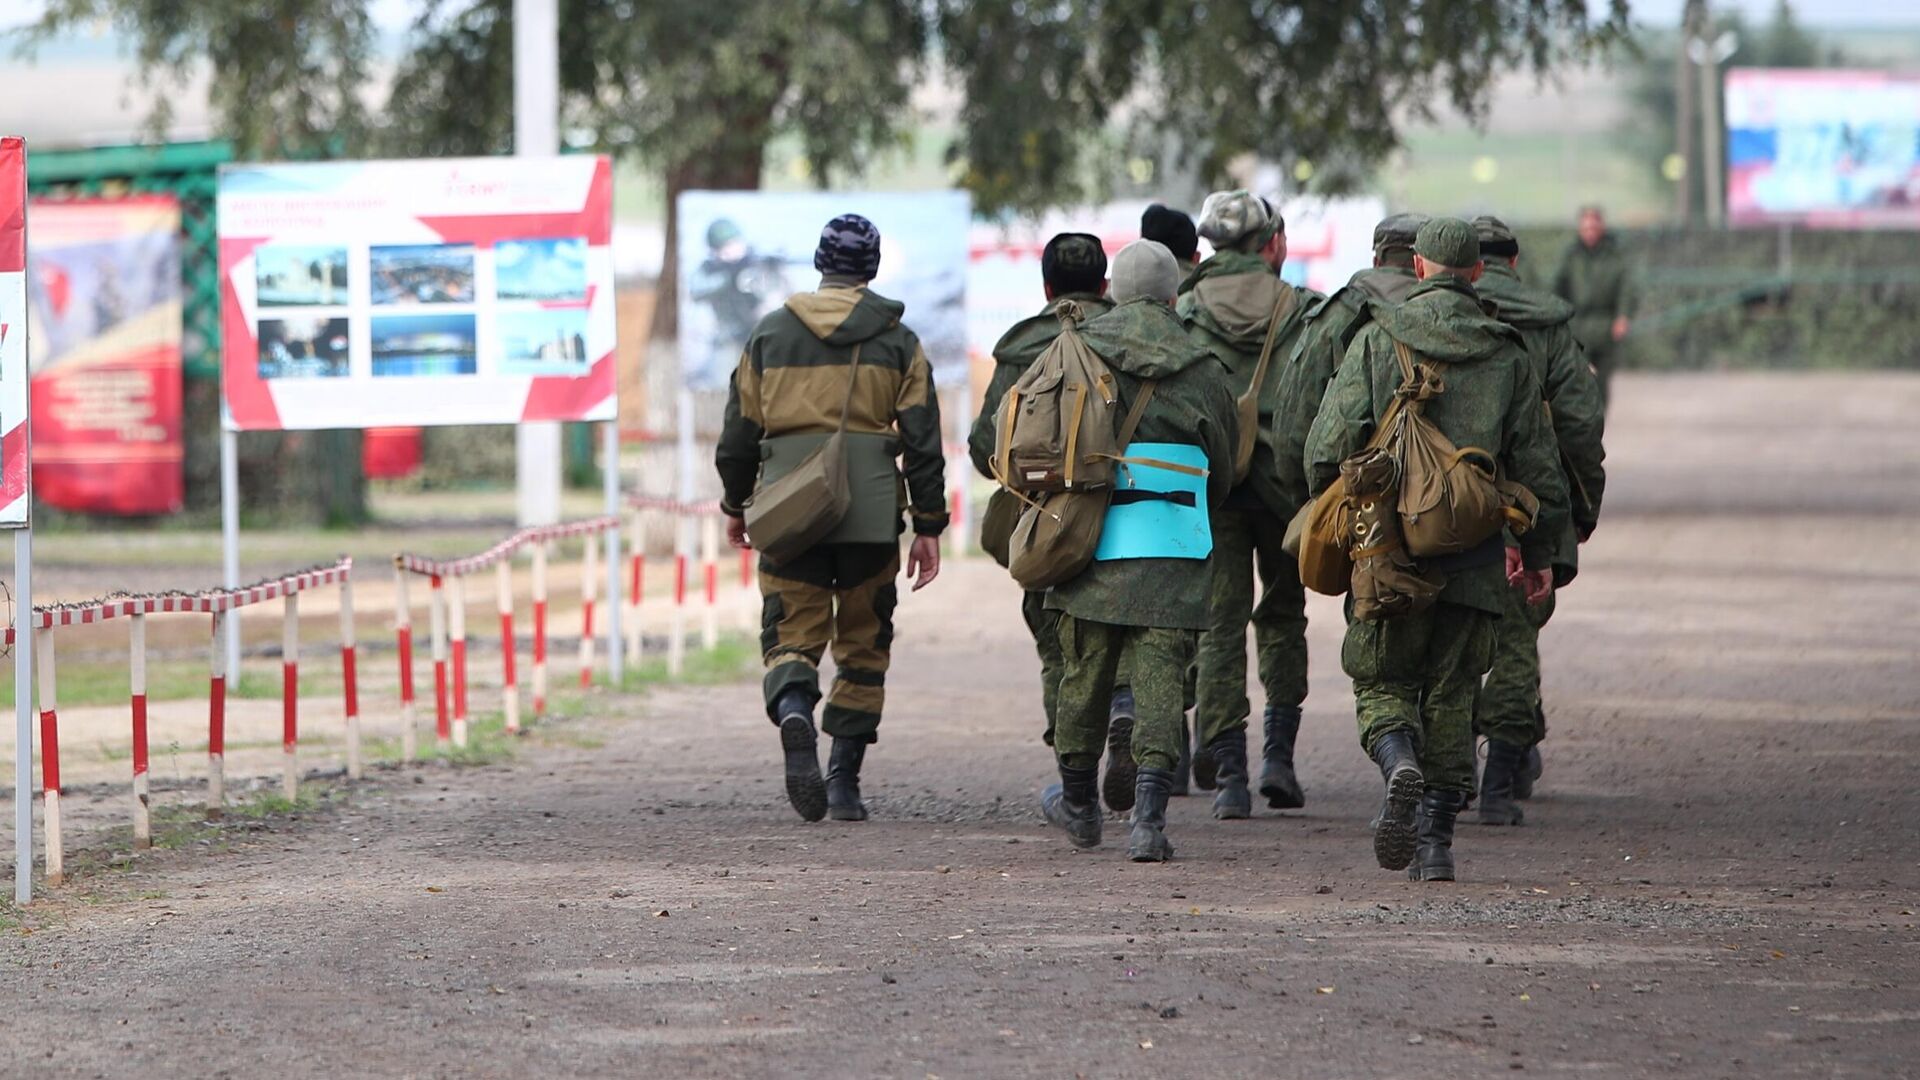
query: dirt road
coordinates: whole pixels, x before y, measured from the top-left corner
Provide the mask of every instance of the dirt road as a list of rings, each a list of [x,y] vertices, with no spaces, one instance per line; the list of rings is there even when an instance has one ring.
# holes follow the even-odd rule
[[[869,756],[871,823],[803,825],[783,804],[775,743],[750,681],[609,699],[505,765],[389,771],[324,806],[84,874],[0,937],[7,1076],[1143,1076],[1899,1077],[1920,1074],[1920,788],[1912,782],[1920,752],[1920,429],[1920,379],[1624,378],[1618,382],[1609,514],[1547,635],[1548,770],[1522,829],[1461,828],[1461,882],[1419,885],[1373,867],[1365,829],[1379,781],[1356,747],[1333,604],[1313,607],[1314,684],[1301,752],[1309,809],[1219,824],[1199,797],[1175,801],[1172,864],[1134,867],[1116,847],[1076,854],[1039,822],[1033,796],[1051,769],[1038,735],[1035,669],[1010,586],[991,566],[954,566],[934,589],[904,601],[884,739]]]

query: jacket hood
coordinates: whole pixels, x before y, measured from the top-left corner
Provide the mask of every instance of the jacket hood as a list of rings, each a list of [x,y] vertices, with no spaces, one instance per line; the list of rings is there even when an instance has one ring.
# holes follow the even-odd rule
[[[1575,313],[1574,305],[1554,293],[1526,284],[1512,268],[1503,262],[1489,262],[1476,290],[1481,298],[1494,303],[1496,317],[1511,325],[1525,329],[1548,328],[1570,322]]]
[[[1279,316],[1284,320],[1299,303],[1299,293],[1275,275],[1264,261],[1253,255],[1232,251],[1217,254],[1202,263],[1181,289],[1193,298],[1183,305],[1189,320],[1243,350],[1260,349],[1279,301]]]
[[[1083,324],[1113,308],[1112,302],[1105,297],[1087,293],[1075,292],[1056,297],[1039,313],[1022,320],[1008,329],[994,346],[993,355],[1001,356],[1017,351],[1020,347],[1035,339],[1050,341],[1058,333],[1059,325],[1058,309],[1063,301],[1072,301],[1080,305],[1083,311]]]
[[[1471,285],[1451,275],[1437,275],[1418,283],[1403,303],[1378,309],[1375,318],[1391,337],[1402,342],[1424,357],[1451,364],[1473,362],[1521,343],[1516,330],[1484,312]]]
[[[1087,322],[1080,332],[1087,345],[1110,366],[1139,378],[1161,379],[1172,376],[1214,355],[1188,334],[1178,316],[1166,304],[1142,297],[1119,305],[1109,312]]]
[[[817,291],[795,293],[784,304],[815,337],[830,345],[850,345],[871,339],[898,324],[904,310],[904,304],[883,297],[865,288],[826,286]]]
[[[1351,277],[1348,287],[1362,292],[1370,299],[1393,304],[1404,302],[1420,282],[1410,268],[1388,265],[1362,269]]]

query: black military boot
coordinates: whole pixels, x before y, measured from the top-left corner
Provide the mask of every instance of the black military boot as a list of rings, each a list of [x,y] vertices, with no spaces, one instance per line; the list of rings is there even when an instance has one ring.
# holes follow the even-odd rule
[[[1524,766],[1516,775],[1513,787],[1515,800],[1532,799],[1535,783],[1543,773],[1543,761],[1540,746],[1536,744],[1527,748]]]
[[[817,755],[817,736],[808,701],[801,691],[790,690],[779,699],[776,711],[785,761],[785,785],[791,804],[804,819],[811,822],[821,820],[827,813],[827,794]]]
[[[1521,825],[1524,819],[1522,808],[1515,799],[1515,780],[1526,768],[1527,750],[1519,745],[1491,738],[1486,742],[1487,755],[1481,778],[1478,813],[1478,823],[1485,825]]]
[[[1199,791],[1211,791],[1217,788],[1217,764],[1209,747],[1199,740],[1198,724],[1191,743],[1192,771],[1192,786]]]
[[[1175,765],[1173,784],[1170,794],[1175,797],[1184,797],[1190,795],[1190,781],[1193,760],[1191,734],[1187,718],[1183,714],[1181,728],[1182,742],[1181,753]]]
[[[1099,805],[1097,768],[1077,769],[1062,764],[1058,766],[1061,782],[1044,788],[1041,798],[1043,814],[1048,822],[1065,830],[1071,843],[1078,848],[1093,848],[1101,843],[1103,815]]]
[[[1135,862],[1164,862],[1171,858],[1174,849],[1165,836],[1165,816],[1172,776],[1168,770],[1143,767],[1137,770],[1135,802],[1128,848],[1128,858]]]
[[[1386,802],[1374,832],[1374,848],[1378,865],[1385,869],[1398,870],[1407,867],[1412,860],[1416,848],[1415,812],[1424,789],[1424,777],[1419,766],[1412,736],[1406,731],[1394,731],[1378,737],[1372,748],[1372,756],[1379,766],[1385,783]]]
[[[1457,815],[1466,807],[1469,797],[1466,792],[1429,790],[1424,793],[1417,816],[1417,853],[1408,870],[1409,879],[1417,881],[1455,881],[1455,864],[1451,849]]]
[[[1212,815],[1219,820],[1238,820],[1250,817],[1251,811],[1245,729],[1234,729],[1220,734],[1208,745],[1208,750],[1216,765],[1216,780],[1217,790],[1212,807]]]
[[[864,740],[836,737],[833,741],[825,777],[828,814],[835,821],[863,821],[868,819],[868,812],[860,796],[859,775],[868,743]]]
[[[1260,792],[1274,809],[1295,809],[1305,807],[1305,798],[1294,769],[1294,747],[1301,721],[1301,709],[1297,706],[1278,706],[1268,705],[1264,714],[1263,766],[1259,786]]]
[[[1135,706],[1132,691],[1130,687],[1116,690],[1111,700],[1107,754],[1107,768],[1101,790],[1107,806],[1114,811],[1125,812],[1134,806],[1136,779],[1136,764],[1132,755],[1131,742],[1135,719]]]

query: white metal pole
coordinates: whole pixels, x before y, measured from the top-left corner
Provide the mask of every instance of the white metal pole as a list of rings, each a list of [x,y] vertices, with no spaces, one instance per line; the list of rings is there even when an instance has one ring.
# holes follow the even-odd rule
[[[558,0],[514,0],[512,19],[514,74],[514,144],[517,157],[551,157],[559,151],[559,119]],[[562,461],[560,424],[553,422],[526,422],[516,426],[517,501],[520,526],[555,523],[559,520]]]
[[[224,581],[228,589],[237,589],[240,584],[239,526],[240,494],[237,461],[237,433],[223,425],[220,438],[220,466]],[[226,672],[230,677],[237,678],[240,662],[240,613],[237,607],[226,612],[225,625]]]
[[[623,608],[621,542],[621,486],[619,460],[620,443],[617,419],[603,424],[603,486],[605,505],[604,513],[613,520],[606,534],[606,647],[609,684],[617,690],[622,683],[624,654],[622,630]]]
[[[15,866],[14,901],[22,906],[32,900],[32,866],[33,824],[31,803],[33,742],[33,682],[34,668],[32,616],[32,531],[24,528],[15,532],[15,571],[14,654],[16,733],[14,780]]]

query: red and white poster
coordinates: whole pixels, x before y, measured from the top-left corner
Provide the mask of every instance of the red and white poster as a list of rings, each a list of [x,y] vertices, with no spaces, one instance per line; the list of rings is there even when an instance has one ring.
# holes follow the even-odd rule
[[[325,429],[614,419],[616,406],[614,298],[611,247],[612,166],[606,157],[582,155],[547,159],[499,158],[224,167],[218,187],[224,422],[237,430]]]
[[[30,525],[29,388],[26,282],[26,153],[24,140],[18,137],[0,137],[0,528],[21,528]]]
[[[91,513],[145,515],[177,512],[184,497],[182,424],[180,208],[173,196],[157,195],[118,199],[34,200],[27,283],[35,330],[31,347],[33,390],[33,473],[37,498],[50,506]]]

